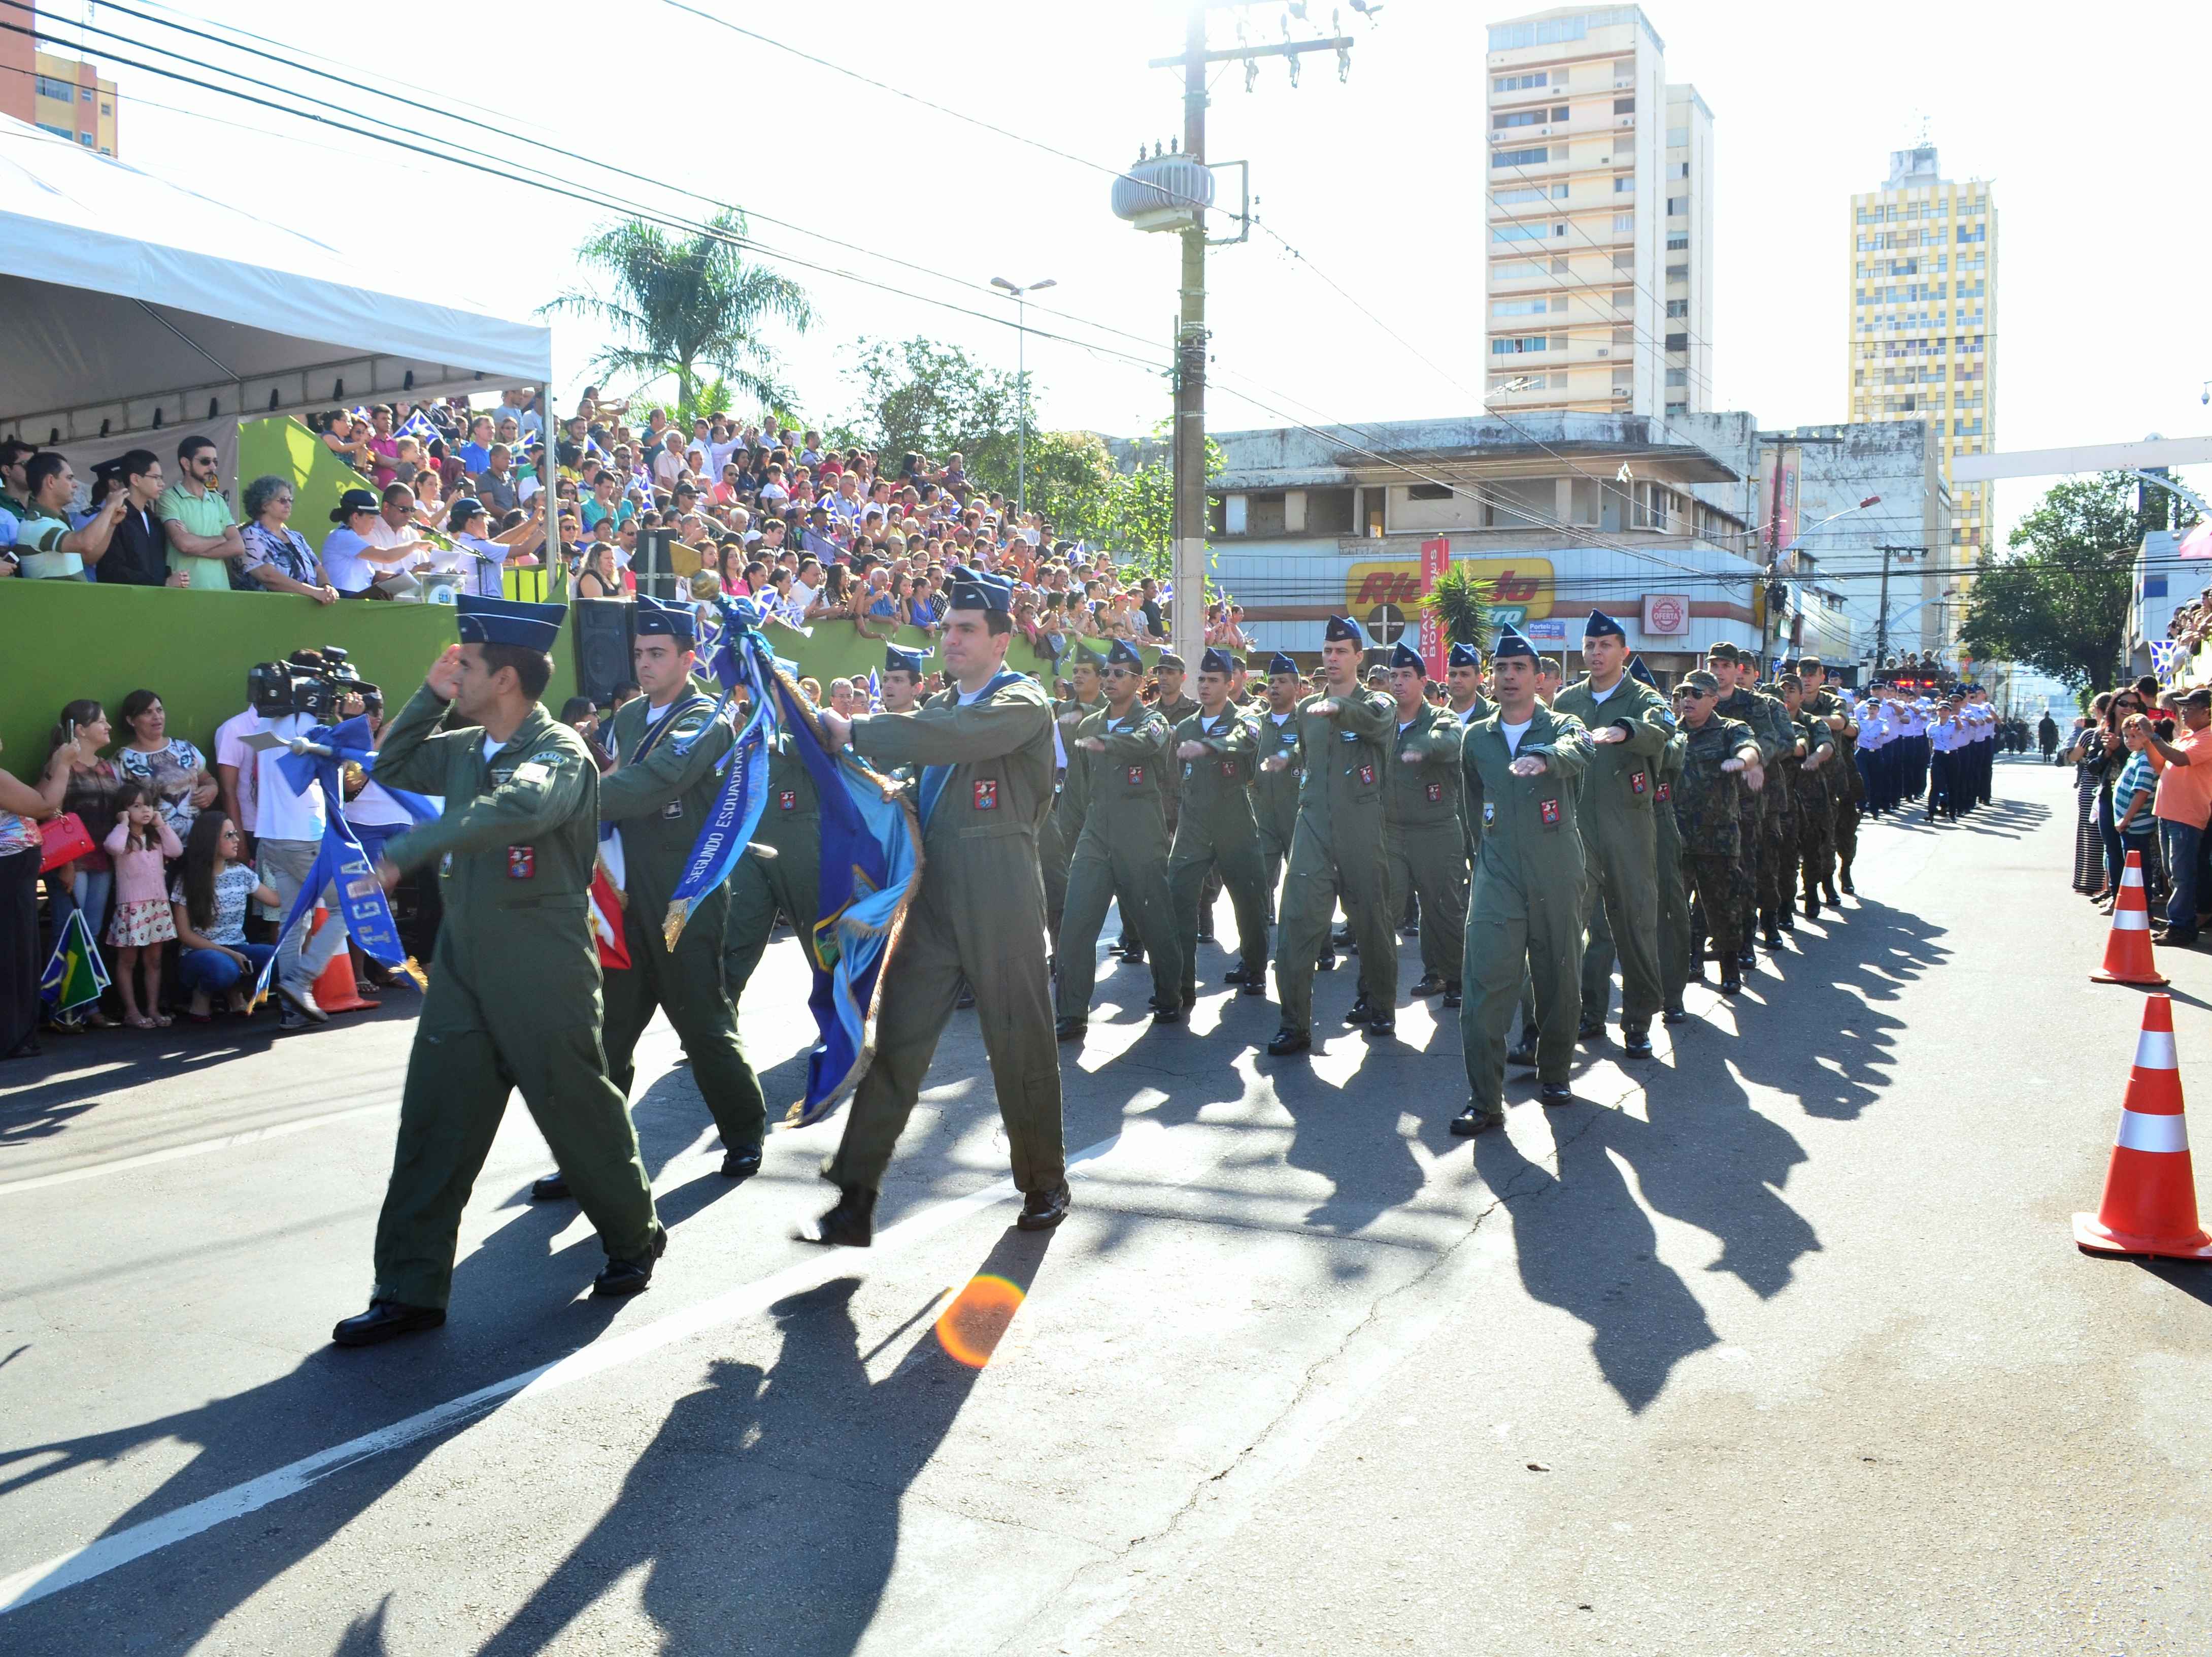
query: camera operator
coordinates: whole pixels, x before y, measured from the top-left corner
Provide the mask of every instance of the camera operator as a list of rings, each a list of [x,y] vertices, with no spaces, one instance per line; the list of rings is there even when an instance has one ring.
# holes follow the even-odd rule
[[[264,917],[282,926],[315,863],[327,828],[327,806],[319,784],[295,790],[281,766],[288,750],[270,746],[255,753],[256,868],[260,879],[278,898]],[[283,739],[304,736],[318,725],[332,724],[364,710],[358,676],[345,663],[343,651],[296,651],[289,661],[258,664],[248,675],[249,699],[267,733]],[[328,1018],[315,999],[313,987],[329,962],[345,949],[349,937],[336,892],[328,886],[320,896],[328,917],[309,941],[313,909],[279,941],[274,984],[283,1002],[280,1027],[291,1031]]]

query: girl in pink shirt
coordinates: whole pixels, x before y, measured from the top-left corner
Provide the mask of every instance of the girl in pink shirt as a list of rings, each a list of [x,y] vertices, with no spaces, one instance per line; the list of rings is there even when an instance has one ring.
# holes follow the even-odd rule
[[[106,941],[116,951],[115,982],[121,993],[128,1026],[142,1029],[166,1027],[173,1021],[160,1011],[162,944],[176,936],[165,874],[165,861],[182,856],[182,845],[157,810],[154,793],[142,783],[127,783],[113,795],[118,820],[104,844],[113,862],[115,905]],[[135,970],[143,958],[145,992],[143,1006],[136,996]]]

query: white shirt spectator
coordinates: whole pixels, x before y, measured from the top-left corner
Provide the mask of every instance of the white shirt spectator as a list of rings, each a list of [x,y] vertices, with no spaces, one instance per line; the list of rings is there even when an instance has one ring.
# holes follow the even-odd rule
[[[356,593],[368,589],[375,569],[359,557],[361,548],[373,545],[347,526],[342,524],[330,531],[320,551],[324,567],[333,586],[341,593]]]
[[[653,464],[653,472],[655,481],[660,486],[672,490],[684,469],[684,457],[663,448],[656,454]]]
[[[218,766],[234,766],[237,775],[236,793],[240,821],[235,825],[246,833],[257,833],[256,819],[258,770],[257,752],[245,745],[245,739],[266,728],[258,713],[251,707],[221,724],[216,734],[216,759]]]
[[[259,751],[257,767],[257,833],[260,838],[319,844],[326,829],[326,808],[321,789],[314,784],[303,792],[295,791],[280,770],[280,762],[289,756],[286,749],[276,747]],[[286,739],[307,734],[316,724],[311,716],[299,712],[267,722],[264,728],[271,734]]]

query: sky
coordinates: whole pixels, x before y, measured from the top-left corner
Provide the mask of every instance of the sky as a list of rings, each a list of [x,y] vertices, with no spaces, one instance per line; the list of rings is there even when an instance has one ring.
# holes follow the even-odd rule
[[[215,32],[247,29],[362,81],[627,168],[647,185],[419,117],[424,157],[351,138],[111,61],[125,46],[88,36],[85,51],[123,90],[125,159],[272,209],[414,292],[450,286],[519,316],[580,282],[574,247],[617,215],[456,164],[525,160],[640,204],[695,217],[733,202],[815,302],[816,327],[775,341],[810,418],[849,412],[854,342],[924,334],[1012,368],[1018,339],[992,277],[1058,284],[1029,311],[1028,358],[1041,425],[1137,434],[1168,413],[1164,364],[1176,304],[1176,238],[1135,233],[1109,213],[1110,170],[1182,130],[1180,72],[1145,66],[1182,48],[1183,8],[1158,0],[1112,6],[1013,0],[818,0],[808,6],[700,0],[698,9],[855,72],[860,81],[744,37],[662,0],[434,9],[401,31],[363,25],[359,12],[248,0],[208,0],[169,15]],[[1844,417],[1851,193],[1881,185],[1891,151],[1929,133],[1948,177],[1989,179],[2000,217],[1995,447],[2014,449],[2212,433],[2212,309],[2194,300],[2212,265],[2202,77],[2212,54],[2212,5],[2160,1],[2012,14],[1951,0],[1818,8],[1662,0],[1644,9],[1666,45],[1668,80],[1695,83],[1715,114],[1715,406],[1751,410],[1767,429]],[[1212,429],[1468,414],[1483,382],[1484,27],[1523,8],[1389,0],[1369,21],[1343,4],[1351,75],[1316,52],[1293,89],[1281,60],[1217,72],[1208,122],[1212,161],[1249,160],[1264,234],[1209,255]],[[1216,8],[1212,44],[1280,40],[1284,4]],[[555,331],[557,392],[565,407],[604,338],[566,320]],[[65,37],[76,19],[125,33],[144,27],[112,8],[68,0],[41,13]],[[262,64],[264,71],[380,120],[395,112],[362,93]],[[1997,485],[2001,535],[2041,490],[2025,480]],[[1004,137],[897,95],[902,89],[1019,135]],[[1299,35],[1325,33],[1330,0],[1310,0]],[[2212,466],[2182,475],[2212,494]],[[206,63],[244,63],[200,42]]]

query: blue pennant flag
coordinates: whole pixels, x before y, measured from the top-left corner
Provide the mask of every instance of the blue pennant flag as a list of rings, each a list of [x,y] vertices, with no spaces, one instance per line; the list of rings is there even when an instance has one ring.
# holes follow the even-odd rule
[[[366,717],[358,716],[334,728],[316,726],[305,738],[325,752],[288,754],[278,764],[288,783],[299,793],[319,786],[325,801],[325,830],[317,856],[277,936],[286,939],[317,902],[325,885],[332,883],[350,937],[369,956],[388,967],[404,965],[407,956],[373,864],[344,817],[338,767],[349,761],[373,771],[374,761],[374,737]],[[417,820],[428,820],[434,813],[422,796],[389,790]],[[273,956],[257,980],[256,998],[266,992]]]
[[[55,1016],[65,1016],[77,1007],[98,1001],[111,982],[82,909],[74,909],[62,929],[40,981],[40,997]]]

